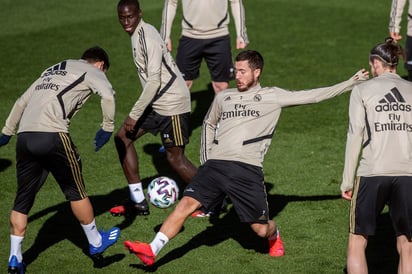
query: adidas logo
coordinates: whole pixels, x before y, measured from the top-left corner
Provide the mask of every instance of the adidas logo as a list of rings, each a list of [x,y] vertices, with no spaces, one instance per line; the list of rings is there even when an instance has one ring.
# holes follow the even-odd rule
[[[184,192],[193,192],[195,191],[191,188],[189,187],[185,189]]]
[[[66,67],[67,63],[68,62],[64,61],[51,67],[47,69],[41,77],[45,77],[53,75],[59,75],[64,76],[67,74]]]
[[[108,238],[110,239],[108,240],[115,240],[118,236],[117,237],[118,233],[118,230],[115,230],[111,231]]]
[[[257,219],[263,221],[267,220],[266,216],[264,215],[262,215]]]
[[[405,100],[397,88],[396,87],[390,90],[392,91],[388,93],[379,101],[379,105],[375,105],[375,109],[377,112],[398,111],[402,111],[411,112],[412,108],[410,104],[406,104]]]

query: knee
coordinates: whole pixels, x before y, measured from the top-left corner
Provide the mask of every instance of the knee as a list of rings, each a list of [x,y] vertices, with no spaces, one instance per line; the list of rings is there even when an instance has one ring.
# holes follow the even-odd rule
[[[188,216],[200,207],[200,203],[196,200],[190,197],[185,196],[180,200],[175,209],[175,211],[185,216]]]
[[[405,235],[401,235],[397,237],[397,249],[399,254],[403,254],[401,253],[408,254],[412,254],[412,241],[405,236]]]
[[[262,224],[254,223],[256,224],[252,224],[252,228],[255,233],[260,237],[262,238],[266,238],[269,237],[269,225],[267,224]]]
[[[166,154],[167,160],[172,167],[177,168],[183,164],[183,157],[184,157],[182,153],[178,152],[175,150],[172,152],[170,152],[166,150]]]
[[[230,86],[229,85],[227,82],[212,82],[213,90],[214,88],[215,93],[217,93],[226,89]]]
[[[119,132],[118,130],[114,136],[114,140],[116,144],[120,142],[124,143],[123,142],[122,140],[126,137],[125,136],[124,132],[123,132],[119,130]]]
[[[119,157],[121,161],[123,160],[126,154],[127,146],[127,139],[124,131],[120,131],[120,130],[115,134],[114,138],[115,146],[118,153]]]

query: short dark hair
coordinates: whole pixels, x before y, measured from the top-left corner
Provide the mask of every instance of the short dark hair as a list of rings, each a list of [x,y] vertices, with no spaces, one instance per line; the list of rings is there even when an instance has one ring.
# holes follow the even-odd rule
[[[136,7],[139,12],[140,8],[140,5],[138,0],[120,0],[118,3],[117,8],[118,6],[118,8],[122,6],[131,5]]]
[[[249,65],[253,70],[258,69],[263,70],[264,63],[262,55],[258,52],[254,50],[246,50],[241,52],[236,56],[235,61],[248,61]]]
[[[377,59],[384,63],[385,66],[394,67],[396,67],[398,63],[399,59],[399,57],[405,58],[405,54],[402,48],[393,38],[389,37],[387,38],[386,38],[384,43],[381,43],[377,45],[371,49],[369,57],[370,61]]]
[[[109,58],[108,55],[104,49],[98,46],[96,46],[88,49],[82,54],[81,59],[85,60],[89,62],[93,63],[97,62],[102,61],[104,62],[103,67],[106,70],[108,70],[110,66]]]

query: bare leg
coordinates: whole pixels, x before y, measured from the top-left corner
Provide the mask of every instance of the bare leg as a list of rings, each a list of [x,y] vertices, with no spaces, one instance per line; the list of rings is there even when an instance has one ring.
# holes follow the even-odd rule
[[[76,201],[70,201],[71,208],[73,212],[73,213],[80,223],[84,225],[90,224],[94,219],[94,215],[93,208],[90,201],[88,197],[84,198],[84,199]]]
[[[399,274],[403,274],[412,273],[412,242],[404,235],[402,235],[397,237],[397,248],[399,255],[399,259],[398,272]]]
[[[196,209],[200,208],[201,204],[196,200],[188,196],[184,196],[179,202],[163,223],[159,231],[164,234],[170,239],[174,238],[180,231],[185,221]]]
[[[347,253],[347,270],[348,274],[361,274],[368,273],[368,270],[366,258],[365,251],[367,244],[368,239],[367,236],[350,233],[349,236],[348,246]]]
[[[129,216],[142,215],[146,215],[150,214],[148,205],[145,199],[139,171],[139,165],[138,156],[133,142],[146,133],[143,129],[139,129],[137,133],[127,132],[125,126],[132,121],[130,117],[128,117],[115,135],[114,139],[119,158],[120,163],[122,167],[124,175],[127,180],[129,190],[130,200],[131,203],[127,202],[123,205],[116,206],[110,209],[110,213],[114,216],[119,216],[124,215]]]
[[[129,184],[130,183],[135,183],[140,182],[140,178],[138,156],[136,150],[134,146],[134,140],[128,138],[125,128],[122,126],[116,134],[114,138],[121,166],[122,166],[123,172]],[[136,140],[144,134],[144,130],[139,130],[136,136]]]
[[[28,220],[28,216],[25,214],[12,210],[10,216],[10,232],[12,235],[24,237],[27,227]]]
[[[217,93],[226,89],[229,87],[229,83],[227,82],[213,82],[212,80],[212,84],[215,94],[217,94]]]
[[[23,258],[22,251],[22,243],[24,239],[27,227],[28,219],[28,215],[12,210],[10,214],[10,249],[9,266],[9,270],[15,269],[16,270],[22,267],[22,265],[17,263],[18,262],[22,262]],[[16,263],[13,258],[18,259]],[[8,272],[11,273],[13,272]]]
[[[260,237],[264,238],[268,238],[273,235],[274,235],[276,227],[275,222],[269,219],[268,224],[253,223],[252,222],[251,227],[256,234]]]
[[[166,153],[167,159],[170,165],[179,175],[187,184],[189,184],[191,180],[196,173],[197,172],[197,168],[190,162],[184,154],[184,148],[180,147],[173,147],[169,148],[166,148]]]

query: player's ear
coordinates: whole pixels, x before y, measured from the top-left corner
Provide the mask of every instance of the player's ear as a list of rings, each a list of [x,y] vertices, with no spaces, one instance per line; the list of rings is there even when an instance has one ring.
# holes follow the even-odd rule
[[[261,69],[258,69],[258,68],[254,70],[254,74],[256,78],[259,78],[261,74]]]
[[[381,61],[376,58],[373,60],[373,61],[372,65],[375,70],[376,70],[378,66],[379,66]]]
[[[93,64],[93,65],[100,70],[104,72],[106,72],[104,65],[104,61],[98,61]]]

